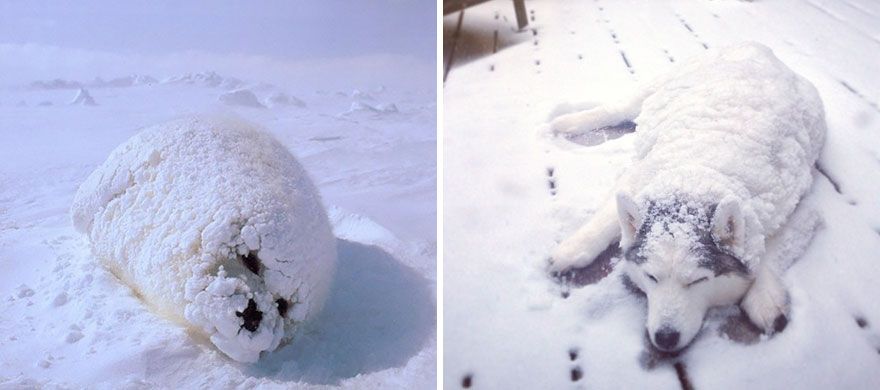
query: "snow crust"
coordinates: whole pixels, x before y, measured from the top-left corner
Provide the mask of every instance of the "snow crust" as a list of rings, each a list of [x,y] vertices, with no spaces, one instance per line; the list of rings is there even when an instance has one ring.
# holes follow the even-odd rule
[[[237,361],[255,362],[261,352],[275,349],[281,342],[290,340],[298,324],[314,316],[324,303],[335,266],[335,242],[320,197],[305,171],[287,150],[267,134],[237,119],[214,117],[189,117],[147,128],[115,149],[105,163],[96,169],[80,187],[70,209],[76,229],[89,236],[93,252],[105,266],[159,312],[206,335],[222,351]],[[242,328],[244,319],[235,314],[243,312],[252,299],[263,317],[254,333]],[[242,266],[240,258],[255,252],[261,268],[257,276]],[[280,298],[289,302],[290,308],[282,318],[275,302]]]

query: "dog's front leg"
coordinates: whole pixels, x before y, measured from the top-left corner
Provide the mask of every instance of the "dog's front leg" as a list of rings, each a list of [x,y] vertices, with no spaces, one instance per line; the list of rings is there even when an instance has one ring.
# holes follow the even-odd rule
[[[549,261],[549,271],[558,272],[573,268],[583,267],[588,265],[603,251],[611,244],[620,238],[620,225],[618,221],[617,205],[614,197],[609,197],[586,224],[581,227],[572,235],[560,243],[553,252]]]
[[[762,264],[759,269],[755,280],[740,304],[752,323],[758,326],[764,333],[769,334],[782,331],[788,323],[788,316],[790,308],[790,299],[785,287],[779,275],[769,266]]]

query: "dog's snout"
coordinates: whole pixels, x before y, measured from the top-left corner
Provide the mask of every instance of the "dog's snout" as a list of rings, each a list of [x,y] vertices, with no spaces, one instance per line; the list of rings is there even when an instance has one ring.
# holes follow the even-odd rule
[[[654,338],[655,345],[659,348],[668,351],[674,350],[679,342],[680,336],[679,332],[669,327],[664,326],[655,333]]]

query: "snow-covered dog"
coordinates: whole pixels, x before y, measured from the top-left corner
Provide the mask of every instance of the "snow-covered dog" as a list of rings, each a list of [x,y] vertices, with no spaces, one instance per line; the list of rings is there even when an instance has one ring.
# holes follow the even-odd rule
[[[262,351],[271,351],[293,336],[296,325],[316,314],[327,296],[336,261],[336,243],[316,188],[294,157],[267,133],[237,119],[203,118],[180,119],[146,129],[115,149],[79,188],[71,208],[75,227],[90,238],[93,252],[107,268],[161,314],[204,333],[223,353],[238,361],[255,362]]]
[[[814,86],[781,63],[767,46],[747,43],[711,52],[657,80],[636,98],[621,105],[604,106],[559,117],[549,124],[555,134],[569,136],[631,120],[637,123],[636,160],[622,175],[612,196],[583,227],[559,245],[550,257],[552,272],[588,265],[599,253],[619,239],[624,258],[625,275],[638,288],[646,293],[648,301],[647,331],[652,344],[663,351],[676,351],[686,346],[697,336],[709,307],[739,303],[752,322],[768,333],[781,330],[787,323],[789,297],[780,277],[786,262],[804,250],[820,220],[814,211],[798,203],[811,186],[816,162],[824,142],[826,127],[822,103]]]

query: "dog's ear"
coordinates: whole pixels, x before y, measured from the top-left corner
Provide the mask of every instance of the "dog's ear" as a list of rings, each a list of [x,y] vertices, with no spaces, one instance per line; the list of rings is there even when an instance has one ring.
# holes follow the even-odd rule
[[[621,229],[621,248],[628,248],[633,241],[638,230],[642,223],[642,215],[636,202],[627,194],[622,192],[617,194],[617,207]]]
[[[744,220],[739,201],[731,197],[726,197],[716,207],[711,223],[712,235],[718,245],[723,248],[730,250],[734,253],[739,253],[744,243],[745,231]]]

